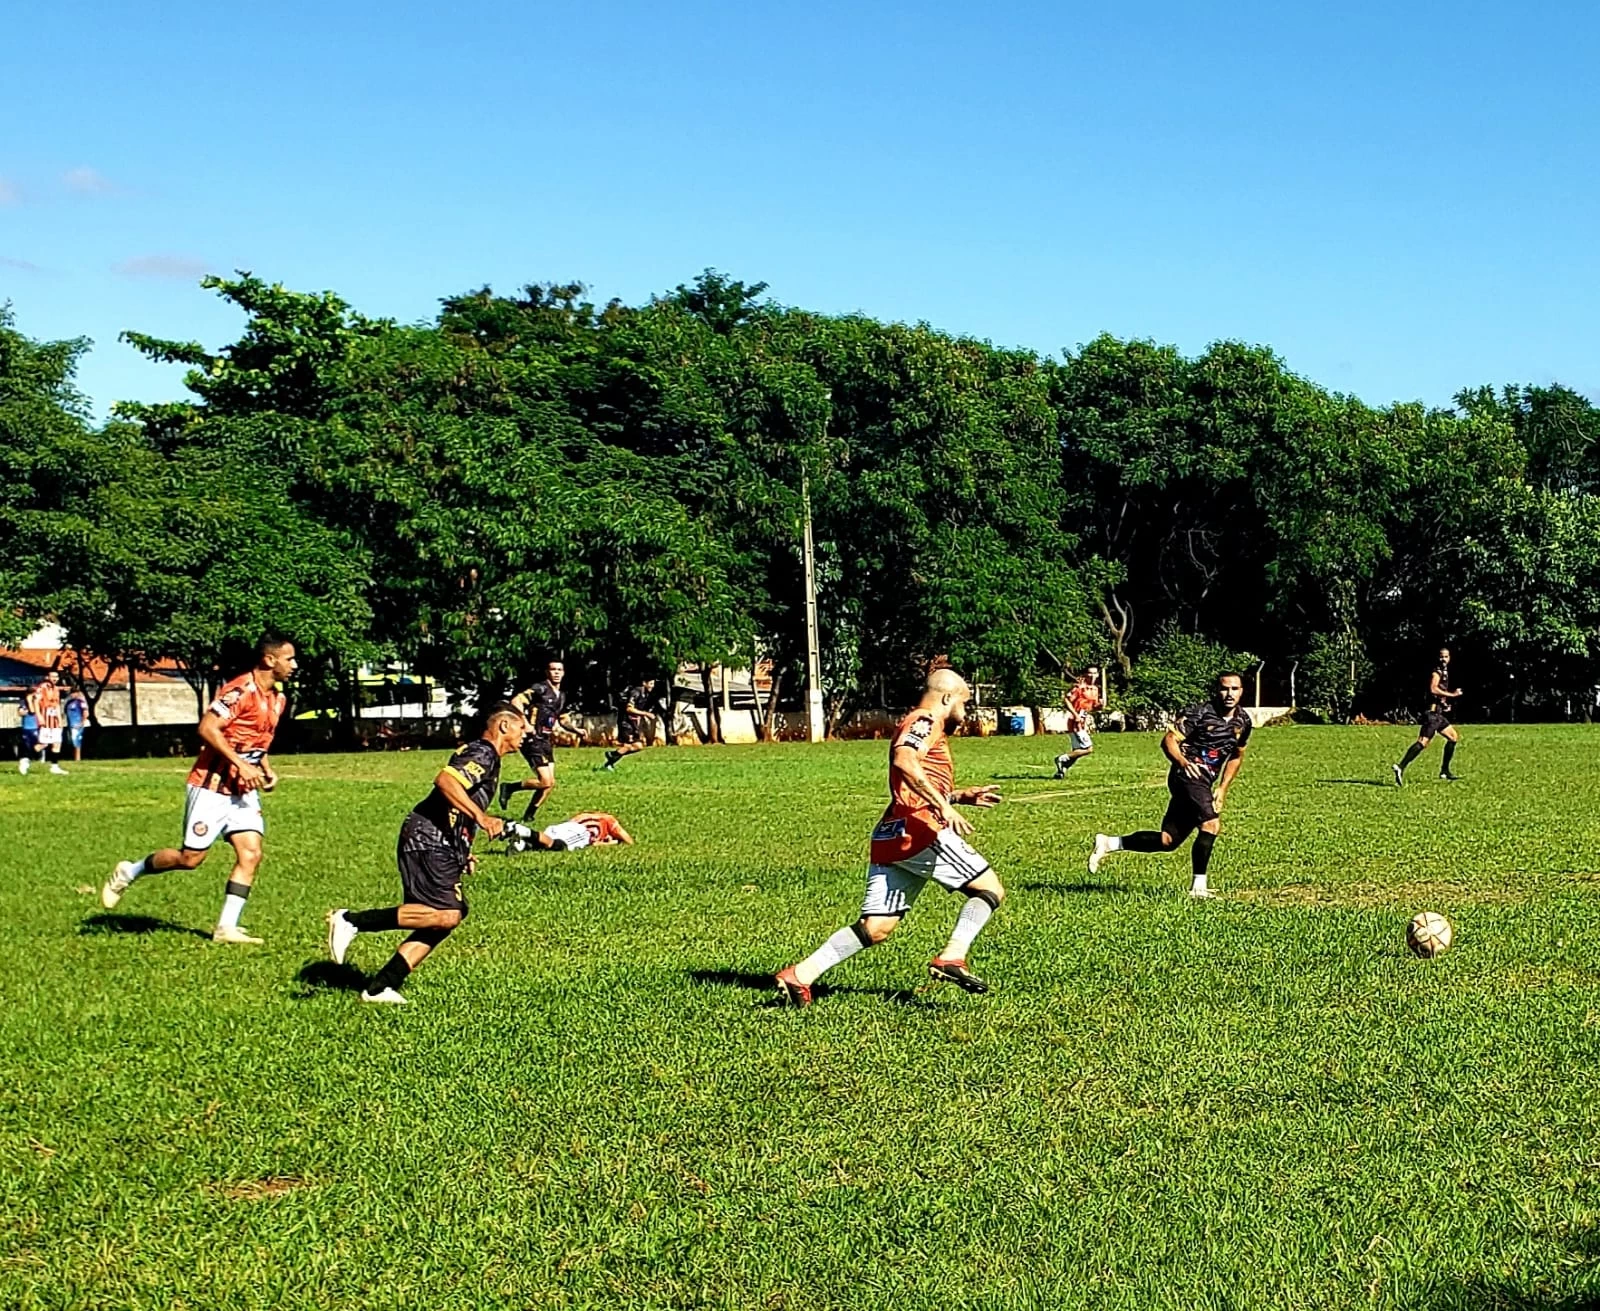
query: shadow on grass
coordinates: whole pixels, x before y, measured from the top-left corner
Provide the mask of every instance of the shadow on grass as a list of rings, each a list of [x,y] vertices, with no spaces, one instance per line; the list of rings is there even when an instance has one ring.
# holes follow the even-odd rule
[[[1052,768],[1052,766],[1041,765],[1038,772],[1030,773],[995,773],[990,775],[991,780],[1004,781],[1065,781],[1050,774],[1044,773],[1043,770]]]
[[[1089,881],[1081,880],[1072,882],[1027,881],[1016,885],[1018,890],[1064,894],[1090,894],[1125,893],[1130,891],[1129,885],[1099,881]]]
[[[733,970],[695,969],[687,972],[689,978],[697,984],[738,988],[770,994],[766,1005],[773,1008],[782,1008],[786,1005],[777,997],[772,974]],[[865,987],[837,987],[827,984],[817,984],[814,988],[814,997],[818,1002],[834,995],[843,996],[855,995],[876,997],[896,1004],[919,1008],[929,1007],[935,1005],[926,996],[909,989]]]
[[[362,972],[347,964],[339,964],[327,959],[319,959],[305,964],[296,975],[296,980],[303,988],[292,995],[298,1000],[308,999],[328,992],[346,992],[359,991],[367,987],[368,979]]]
[[[1372,779],[1320,779],[1316,782],[1321,785],[1362,786],[1395,789],[1395,785],[1392,780]]]
[[[118,915],[99,912],[80,921],[79,935],[146,935],[156,933],[173,933],[193,936],[208,940],[212,937],[208,932],[162,919],[144,915]]]

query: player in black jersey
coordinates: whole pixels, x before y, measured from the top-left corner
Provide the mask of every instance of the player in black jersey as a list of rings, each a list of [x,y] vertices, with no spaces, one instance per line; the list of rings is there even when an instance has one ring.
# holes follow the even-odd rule
[[[521,749],[524,757],[535,773],[520,782],[502,784],[499,788],[498,805],[505,809],[511,796],[520,791],[531,790],[533,794],[522,818],[530,827],[537,827],[536,813],[555,786],[554,755],[555,739],[558,732],[581,739],[581,731],[565,721],[566,697],[562,687],[565,666],[562,661],[553,659],[547,662],[545,679],[516,694],[509,703],[526,717],[529,727]]]
[[[361,911],[333,910],[327,916],[329,953],[340,964],[359,933],[412,930],[361,994],[363,1002],[405,1003],[399,989],[414,968],[468,915],[461,882],[473,867],[472,840],[480,829],[492,838],[500,835],[504,822],[486,812],[498,781],[501,758],[520,747],[527,724],[521,712],[507,702],[491,708],[482,736],[458,749],[435,778],[431,792],[407,815],[400,832],[396,854],[405,898],[402,905]]]
[[[1192,855],[1191,897],[1209,898],[1208,865],[1220,828],[1220,816],[1228,790],[1239,770],[1253,725],[1242,705],[1242,677],[1232,672],[1219,676],[1212,700],[1182,711],[1163,740],[1162,748],[1170,763],[1167,783],[1171,798],[1159,831],[1146,830],[1118,837],[1097,833],[1088,864],[1090,874],[1097,872],[1105,856],[1114,851],[1160,852],[1175,850],[1198,828]]]
[[[643,751],[647,745],[646,736],[653,733],[654,711],[652,707],[656,685],[654,680],[647,680],[641,684],[627,687],[618,701],[616,747],[607,751],[603,768],[613,772],[617,763],[628,755]]]
[[[1401,761],[1392,765],[1396,786],[1403,786],[1405,771],[1412,761],[1426,749],[1436,735],[1445,739],[1440,775],[1441,780],[1456,781],[1450,767],[1460,737],[1449,717],[1453,702],[1463,694],[1461,689],[1452,687],[1450,668],[1451,654],[1449,648],[1440,648],[1438,661],[1430,677],[1425,710],[1420,718],[1418,738],[1408,749]]]

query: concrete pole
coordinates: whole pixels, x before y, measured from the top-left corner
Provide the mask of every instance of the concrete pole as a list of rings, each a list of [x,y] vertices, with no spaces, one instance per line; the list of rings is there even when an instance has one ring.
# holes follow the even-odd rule
[[[803,542],[803,563],[807,650],[807,709],[808,741],[821,742],[825,735],[825,721],[821,681],[812,518],[808,476],[803,473],[802,488],[804,515]]]

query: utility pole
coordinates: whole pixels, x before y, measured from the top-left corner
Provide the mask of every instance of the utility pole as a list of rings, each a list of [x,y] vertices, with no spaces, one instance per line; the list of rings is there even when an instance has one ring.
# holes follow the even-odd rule
[[[803,563],[807,651],[807,721],[809,742],[821,742],[825,736],[825,722],[821,681],[812,518],[808,475],[803,471],[802,477],[803,523]]]

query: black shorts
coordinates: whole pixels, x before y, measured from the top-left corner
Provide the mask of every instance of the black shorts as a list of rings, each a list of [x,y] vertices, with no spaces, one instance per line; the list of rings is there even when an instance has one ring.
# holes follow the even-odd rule
[[[521,752],[528,764],[536,770],[552,766],[554,761],[554,738],[545,736],[536,737],[530,736],[525,739],[521,747]]]
[[[1429,740],[1440,733],[1445,729],[1453,726],[1445,713],[1437,711],[1430,711],[1423,714],[1419,722],[1419,738],[1423,740]]]
[[[425,838],[409,823],[402,828],[397,850],[397,860],[406,902],[424,905],[434,909],[459,911],[464,918],[468,909],[462,886],[468,863],[468,855],[445,843]]]
[[[643,733],[641,719],[624,712],[619,717],[617,726],[616,737],[617,745],[630,745],[643,741]]]
[[[1176,846],[1204,823],[1216,819],[1218,814],[1210,780],[1192,778],[1175,767],[1170,770],[1167,782],[1170,794],[1169,804],[1161,826],[1162,830],[1171,836]]]

